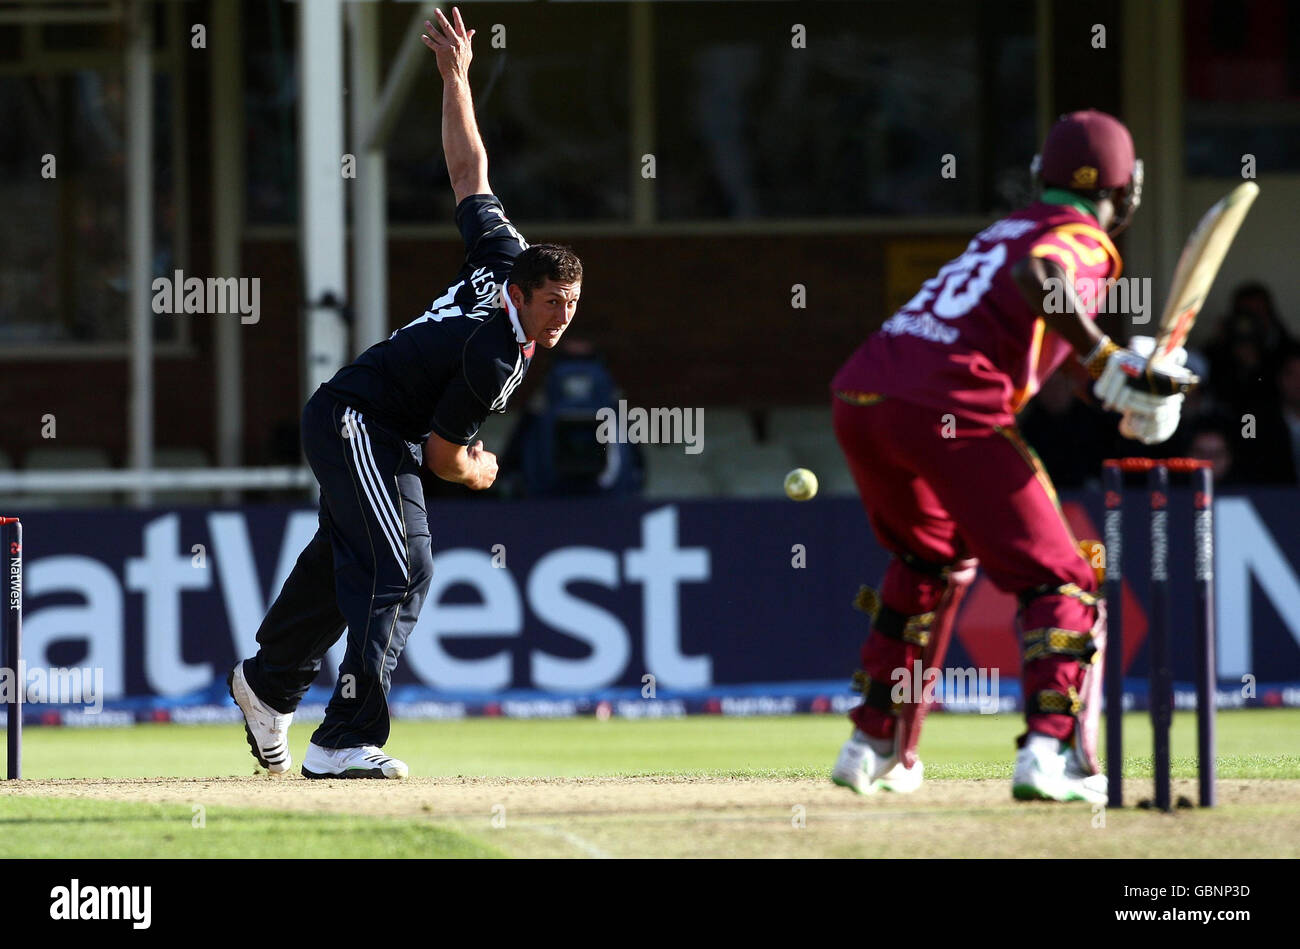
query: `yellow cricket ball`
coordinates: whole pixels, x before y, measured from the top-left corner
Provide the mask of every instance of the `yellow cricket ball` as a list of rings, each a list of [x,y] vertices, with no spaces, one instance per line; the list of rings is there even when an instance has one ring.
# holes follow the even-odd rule
[[[818,482],[814,472],[804,468],[797,468],[786,475],[784,482],[784,488],[788,497],[797,501],[807,501],[816,495],[818,488]]]

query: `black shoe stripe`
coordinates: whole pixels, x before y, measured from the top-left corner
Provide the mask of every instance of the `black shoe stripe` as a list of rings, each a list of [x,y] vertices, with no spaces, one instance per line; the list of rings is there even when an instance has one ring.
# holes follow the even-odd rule
[[[264,750],[259,747],[246,720],[245,725],[246,740],[253,755],[257,761],[262,767],[267,768],[274,764],[279,764],[286,760],[288,750],[286,745],[278,745],[273,749]],[[235,696],[233,690],[234,667],[227,675],[228,692],[242,714],[243,710]]]
[[[302,772],[304,777],[312,779],[381,779],[385,777],[381,769],[352,769],[336,774],[312,772],[303,765]]]

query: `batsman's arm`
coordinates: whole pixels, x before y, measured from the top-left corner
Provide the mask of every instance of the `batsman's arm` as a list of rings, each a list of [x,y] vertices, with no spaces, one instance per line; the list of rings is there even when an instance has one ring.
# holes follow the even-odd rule
[[[426,46],[434,52],[443,82],[442,115],[442,142],[450,181],[458,204],[472,194],[491,194],[487,173],[487,154],[476,123],[468,75],[472,54],[471,41],[475,31],[466,29],[458,8],[453,7],[453,21],[448,21],[441,11],[434,12],[438,24],[426,21],[426,31],[421,37]]]
[[[1071,344],[1082,363],[1096,382],[1093,391],[1105,409],[1123,412],[1137,402],[1145,408],[1155,404],[1144,402],[1138,395],[1165,398],[1190,391],[1197,380],[1178,365],[1167,368],[1149,366],[1145,357],[1118,345],[1102,332],[1088,315],[1088,309],[1079,298],[1063,267],[1049,259],[1031,255],[1017,262],[1012,269],[1012,275],[1022,296],[1036,315]],[[1140,376],[1140,383],[1128,381]]]
[[[1012,275],[1022,296],[1036,315],[1044,320],[1048,328],[1056,332],[1070,344],[1081,359],[1085,360],[1107,339],[1088,314],[1088,310],[1079,298],[1063,267],[1056,262],[1044,257],[1030,255],[1023,258],[1012,267]]]

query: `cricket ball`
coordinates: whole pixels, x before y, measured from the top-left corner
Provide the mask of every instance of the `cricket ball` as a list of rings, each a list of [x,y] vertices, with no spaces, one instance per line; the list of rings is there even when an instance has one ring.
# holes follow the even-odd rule
[[[787,496],[796,501],[807,501],[816,495],[818,488],[818,482],[814,472],[804,468],[798,468],[785,475],[784,488]]]

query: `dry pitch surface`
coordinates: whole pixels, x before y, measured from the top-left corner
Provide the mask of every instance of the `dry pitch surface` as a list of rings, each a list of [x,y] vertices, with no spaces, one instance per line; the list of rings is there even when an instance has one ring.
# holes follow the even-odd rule
[[[1280,779],[1226,779],[1219,782],[1220,807],[1214,810],[1184,809],[1168,815],[1128,806],[1120,811],[1074,805],[1014,802],[1006,780],[945,780],[929,782],[914,794],[859,797],[824,780],[785,778],[651,777],[546,778],[413,778],[406,781],[309,781],[296,775],[206,779],[75,779],[30,781],[0,786],[0,795],[247,808],[280,812],[339,813],[380,818],[424,819],[475,838],[513,857],[1051,857],[1065,855],[1100,857],[1300,857],[1300,781]],[[1127,781],[1128,805],[1150,792],[1149,782]],[[1195,798],[1194,780],[1174,780],[1174,794]]]

